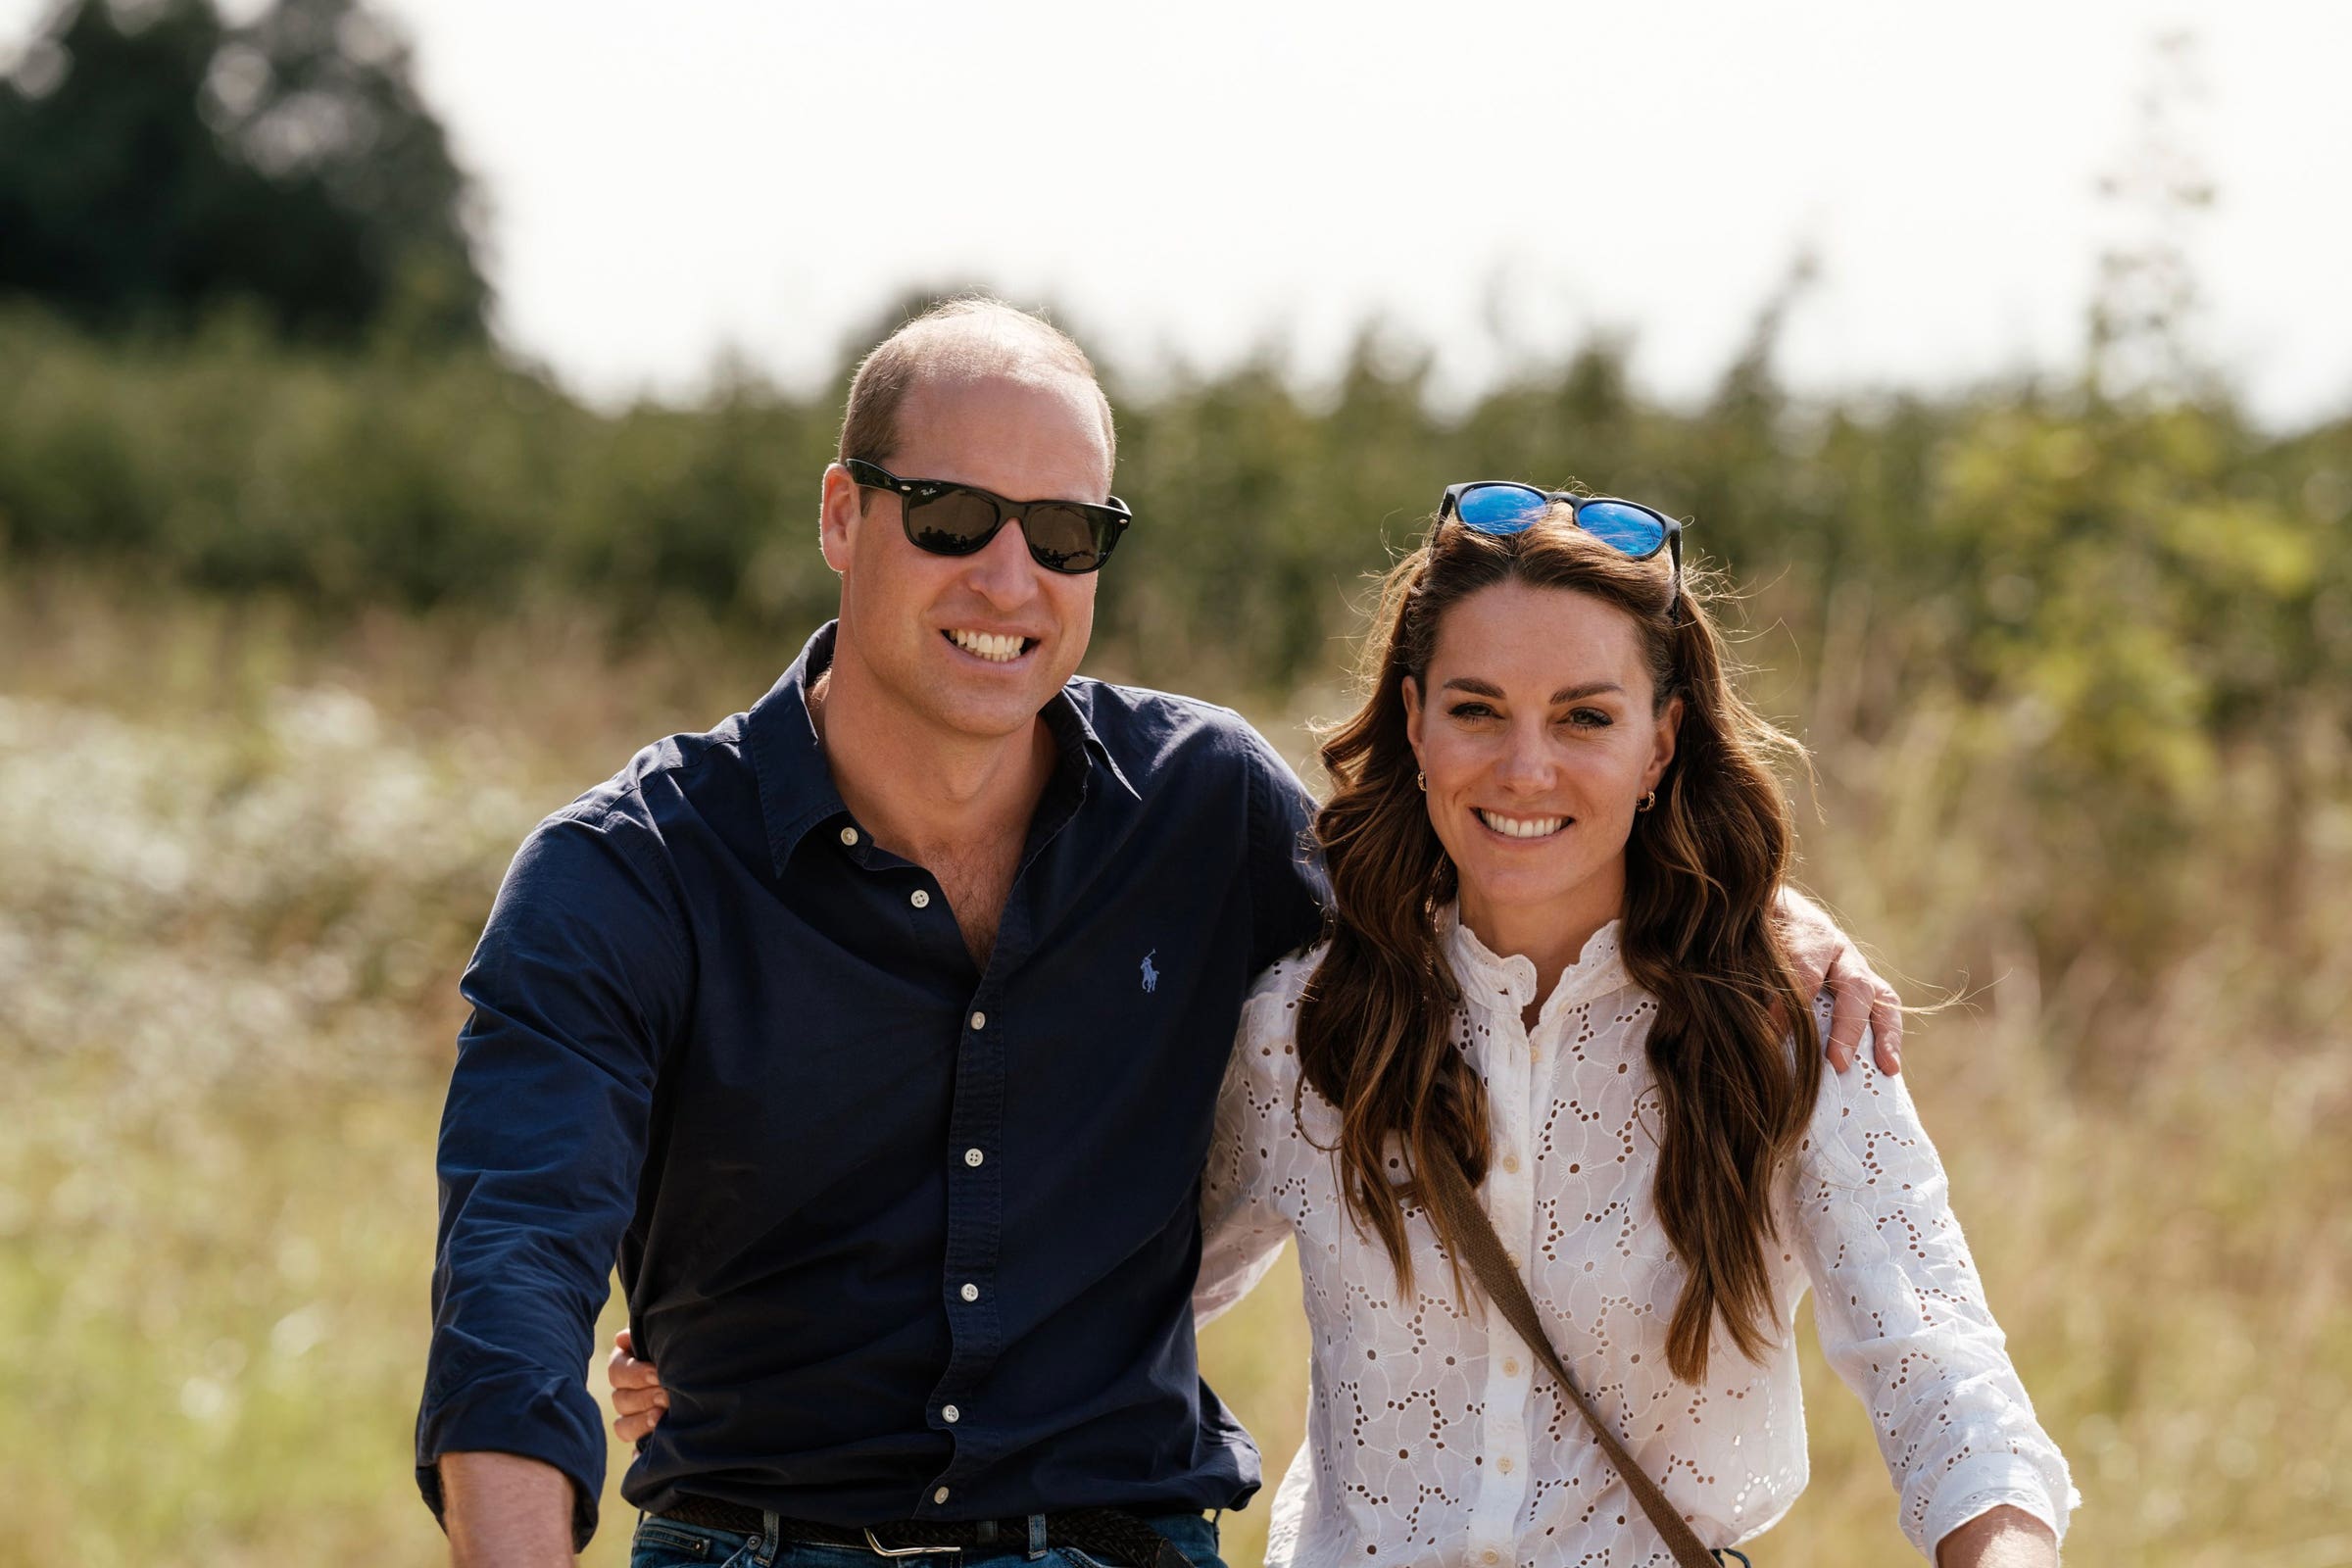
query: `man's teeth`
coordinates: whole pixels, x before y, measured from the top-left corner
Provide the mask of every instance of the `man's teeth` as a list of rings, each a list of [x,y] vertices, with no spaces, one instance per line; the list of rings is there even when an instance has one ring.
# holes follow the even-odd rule
[[[1567,819],[1561,816],[1517,818],[1480,809],[1476,812],[1485,824],[1498,832],[1514,838],[1531,839],[1545,837],[1558,831]]]
[[[1004,634],[992,634],[960,629],[951,629],[946,634],[956,646],[984,660],[1001,662],[1009,662],[1019,657],[1026,647],[1026,640],[1018,635]]]

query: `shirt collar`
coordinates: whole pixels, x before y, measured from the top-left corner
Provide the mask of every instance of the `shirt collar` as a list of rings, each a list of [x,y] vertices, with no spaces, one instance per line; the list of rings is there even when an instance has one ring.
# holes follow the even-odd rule
[[[1533,960],[1520,954],[1506,957],[1494,954],[1458,916],[1458,904],[1449,903],[1437,912],[1438,936],[1465,995],[1493,1010],[1507,1003],[1513,1010],[1523,1009],[1536,999],[1537,973]],[[1609,993],[1631,983],[1620,951],[1621,922],[1613,919],[1592,935],[1543,1005],[1543,1016]]]
[[[746,745],[757,776],[763,823],[775,871],[781,875],[803,837],[813,827],[848,811],[831,775],[808,702],[808,687],[828,669],[834,654],[838,621],[829,621],[817,629],[773,687],[750,710],[745,725]],[[1059,776],[1075,784],[1082,795],[1097,764],[1132,799],[1142,799],[1098,734],[1074,693],[1086,683],[1073,678],[1041,711],[1060,755]]]
[[[1075,676],[1040,710],[1063,755],[1065,767],[1089,767],[1099,764],[1130,799],[1140,803],[1142,796],[1123,771],[1094,726],[1088,712],[1089,704],[1079,701],[1079,696],[1100,684]]]

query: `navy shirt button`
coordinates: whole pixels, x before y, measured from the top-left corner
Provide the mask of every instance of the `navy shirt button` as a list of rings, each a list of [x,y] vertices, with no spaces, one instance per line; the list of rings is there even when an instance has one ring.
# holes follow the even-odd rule
[[[954,1424],[959,1421],[960,1412],[957,1406],[952,1403],[943,1406],[941,1413],[943,1421],[949,1424]]]
[[[986,1027],[987,1019],[985,1012],[976,1010],[970,1014],[969,1023],[972,1030],[981,1031]]]
[[[914,908],[921,909],[927,907],[930,902],[930,895],[925,889],[915,889],[910,896],[910,903]]]
[[[948,1501],[950,1494],[950,1490],[944,1486],[935,1490],[932,1499],[935,1504],[943,1504]]]
[[[980,1292],[975,1283],[965,1283],[960,1289],[960,1297],[966,1302],[975,1302],[979,1298]]]
[[[977,1167],[983,1164],[985,1157],[984,1152],[980,1149],[975,1147],[966,1150],[963,1156],[964,1162],[970,1167]]]
[[[845,826],[840,831],[839,838],[842,845],[853,847],[858,842],[859,835],[855,827]]]

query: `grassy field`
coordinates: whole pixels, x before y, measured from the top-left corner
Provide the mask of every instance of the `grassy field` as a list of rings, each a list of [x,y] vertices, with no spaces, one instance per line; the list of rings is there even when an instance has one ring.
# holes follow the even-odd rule
[[[212,606],[51,577],[0,586],[0,1054],[16,1108],[0,1152],[0,1319],[16,1351],[0,1432],[0,1564],[431,1564],[442,1546],[410,1483],[410,1435],[426,1333],[434,1126],[460,1013],[453,984],[510,852],[530,825],[660,732],[702,726],[758,696],[792,651],[673,628],[615,661],[596,625],[556,611],[496,625],[380,616],[322,631],[267,605]],[[2001,915],[2014,864],[2003,813],[2026,808],[1981,761],[1950,763],[1936,710],[1867,745],[1839,734],[1821,692],[1794,692],[1820,753],[1822,816],[1806,818],[1806,875],[1922,998],[1964,987],[1968,1003],[1915,1023],[1909,1067],[2020,1367],[2085,1495],[2068,1556],[2077,1565],[2321,1568],[2352,1562],[2352,816],[2318,811],[2297,871],[2316,895],[2280,932],[2270,879],[2216,856],[2198,892],[2210,936],[2189,958],[2138,983],[2089,959],[2044,974]],[[1889,1491],[1858,1407],[1808,1353],[1816,1484],[1757,1560],[1847,1565],[1904,1560]],[[1211,1379],[1252,1425],[1277,1474],[1301,1432],[1305,1345],[1288,1269],[1206,1337]],[[1248,705],[1294,757],[1307,749],[1296,722],[1337,696]],[[628,1514],[613,1492],[591,1563],[623,1562]],[[1231,1559],[1256,1561],[1264,1506],[1227,1518]],[[2140,895],[2132,865],[2113,868],[2118,906]]]

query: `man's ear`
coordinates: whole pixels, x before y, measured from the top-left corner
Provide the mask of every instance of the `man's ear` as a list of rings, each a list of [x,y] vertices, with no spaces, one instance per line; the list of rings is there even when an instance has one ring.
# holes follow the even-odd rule
[[[820,496],[820,550],[828,565],[839,575],[847,570],[857,530],[863,519],[863,492],[841,464],[833,463],[825,469]]]

